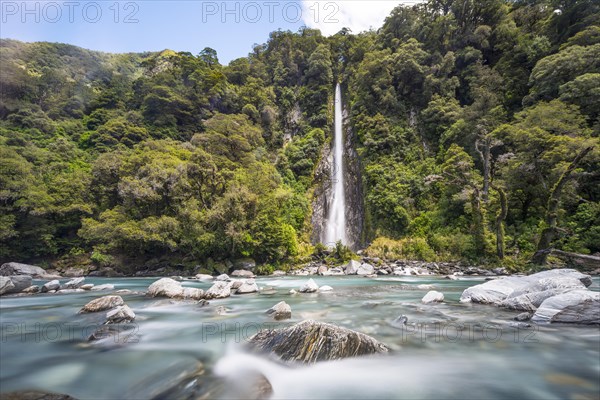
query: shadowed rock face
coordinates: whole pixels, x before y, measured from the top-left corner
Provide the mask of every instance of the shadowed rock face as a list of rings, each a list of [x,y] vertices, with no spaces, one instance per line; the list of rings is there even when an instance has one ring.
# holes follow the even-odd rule
[[[388,352],[388,347],[367,335],[344,328],[329,324],[310,320],[306,320],[287,328],[277,330],[261,331],[248,340],[252,346],[259,350],[274,353],[285,361],[295,361],[307,363],[313,363],[319,361],[325,361],[358,356]]]

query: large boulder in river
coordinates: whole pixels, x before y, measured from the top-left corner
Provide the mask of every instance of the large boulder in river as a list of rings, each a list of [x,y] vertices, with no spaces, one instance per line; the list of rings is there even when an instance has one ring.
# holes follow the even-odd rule
[[[79,288],[84,284],[85,278],[83,277],[77,277],[75,278],[70,280],[64,284],[64,288],[67,289],[75,289]]]
[[[273,353],[285,361],[293,361],[307,363],[340,359],[350,357],[388,352],[388,347],[373,338],[364,334],[330,324],[310,320],[306,320],[289,327],[276,330],[262,330],[249,339],[249,343],[258,350]]]
[[[243,281],[241,285],[237,288],[236,293],[237,294],[246,294],[255,293],[259,291],[259,289],[254,279],[248,279],[244,281]]]
[[[14,262],[10,262],[1,265],[0,268],[0,276],[21,275],[26,275],[30,276],[34,278],[46,279],[50,276],[43,268],[36,266],[25,264],[18,263]]]
[[[128,305],[121,305],[107,312],[106,317],[107,321],[105,322],[108,324],[125,323],[133,321],[135,318],[135,314]]]
[[[442,302],[444,301],[444,297],[443,293],[433,290],[427,293],[421,300],[423,304],[427,304],[431,303]]]
[[[12,281],[9,277],[1,276],[0,277],[0,295],[11,293],[11,292],[15,287],[15,286]]]
[[[204,297],[204,291],[197,288],[183,287],[181,283],[171,278],[161,278],[151,284],[148,288],[147,294],[152,297],[165,297],[179,299],[186,299],[199,300]]]
[[[580,283],[588,287],[591,283],[591,277],[572,269],[557,269],[540,272],[529,276],[519,277],[515,276],[492,280],[469,288],[464,291],[461,296],[461,302],[468,302],[470,301],[478,303],[500,305],[511,296],[511,298],[530,293],[559,289],[569,290],[581,287]]]
[[[223,281],[216,281],[205,293],[204,298],[208,300],[213,299],[217,299],[229,297],[231,294],[231,283]]]
[[[515,290],[504,300],[500,304],[500,306],[515,310],[526,311],[534,311],[547,299],[554,296],[574,290],[586,289],[586,286],[578,279],[571,277],[555,277],[543,278],[538,281]]]
[[[31,286],[32,286],[32,277],[27,275],[18,275],[12,276],[3,277],[8,279],[10,282],[5,281],[4,286],[4,290],[2,294],[19,293]]]
[[[318,291],[319,287],[313,279],[309,279],[299,290],[299,292],[306,293],[313,293]]]
[[[148,288],[147,294],[152,297],[165,297],[174,298],[183,296],[183,288],[180,282],[174,280],[170,278],[161,278],[151,284]]]
[[[108,310],[125,304],[121,296],[113,295],[97,298],[89,302],[83,306],[79,313],[90,313]]]
[[[266,314],[270,315],[276,320],[288,319],[291,318],[291,312],[292,312],[291,308],[285,301],[281,301],[266,311]]]
[[[544,300],[536,311],[531,320],[537,323],[566,323],[589,324],[600,324],[600,293],[587,290],[574,290],[569,292],[557,295]]]
[[[41,291],[43,293],[48,292],[52,290],[59,290],[60,288],[60,282],[57,280],[52,280],[48,282],[47,282],[42,286]]]

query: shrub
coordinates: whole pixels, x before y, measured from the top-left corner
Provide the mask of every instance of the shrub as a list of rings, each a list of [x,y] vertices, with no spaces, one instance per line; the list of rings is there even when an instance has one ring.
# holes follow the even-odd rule
[[[366,251],[366,254],[372,257],[378,257],[388,259],[413,259],[427,261],[434,261],[436,258],[436,254],[424,238],[404,238],[399,240],[395,240],[384,237],[379,237],[373,241]]]

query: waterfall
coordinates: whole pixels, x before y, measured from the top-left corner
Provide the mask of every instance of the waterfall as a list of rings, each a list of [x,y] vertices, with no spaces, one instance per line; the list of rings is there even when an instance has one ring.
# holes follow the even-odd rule
[[[324,244],[333,247],[338,240],[344,244],[348,244],[346,226],[345,178],[343,160],[343,152],[344,148],[343,131],[342,101],[340,84],[336,84],[335,96],[334,133],[333,156],[333,161],[331,164],[331,177],[330,181],[332,185],[332,198],[330,199],[328,215],[326,221]]]

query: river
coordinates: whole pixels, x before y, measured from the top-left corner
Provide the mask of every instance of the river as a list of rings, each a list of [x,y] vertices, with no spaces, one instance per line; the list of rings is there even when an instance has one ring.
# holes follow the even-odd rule
[[[468,277],[455,281],[434,277],[392,277],[370,278],[344,276],[340,277],[313,277],[318,284],[333,286],[333,292],[289,295],[289,289],[299,289],[308,277],[257,278],[258,286],[274,288],[260,294],[236,295],[204,305],[147,297],[142,293],[156,278],[87,278],[86,283],[115,285],[115,290],[128,289],[138,293],[121,295],[137,315],[132,329],[94,344],[85,340],[98,325],[98,316],[78,314],[78,310],[89,301],[112,292],[87,292],[61,295],[47,294],[0,298],[0,393],[33,389],[68,394],[78,399],[217,398],[246,398],[254,377],[259,373],[265,376],[274,388],[272,398],[293,399],[416,399],[420,398],[485,399],[515,398],[524,399],[597,399],[600,393],[600,330],[598,326],[530,325],[512,320],[518,313],[484,305],[459,303],[459,296],[465,288],[483,282],[483,277]],[[289,325],[304,319],[313,319],[339,325],[368,334],[388,345],[392,350],[390,355],[349,359],[291,368],[264,356],[250,355],[241,344],[257,330]],[[283,299],[292,307],[292,320],[274,322],[263,312]],[[417,285],[432,285],[446,296],[443,304],[424,305],[419,301],[429,289],[419,289]],[[186,280],[183,285],[207,289],[212,283]],[[600,280],[596,276],[590,289],[600,291]],[[406,325],[396,320],[401,314],[407,318]],[[226,309],[223,315],[216,311],[221,305]]]

